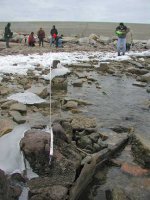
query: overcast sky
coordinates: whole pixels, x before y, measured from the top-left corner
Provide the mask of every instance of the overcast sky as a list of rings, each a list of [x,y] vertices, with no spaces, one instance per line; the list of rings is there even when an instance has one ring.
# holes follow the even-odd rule
[[[125,22],[146,23],[150,23],[150,0],[0,0],[0,21],[82,21],[119,22]]]

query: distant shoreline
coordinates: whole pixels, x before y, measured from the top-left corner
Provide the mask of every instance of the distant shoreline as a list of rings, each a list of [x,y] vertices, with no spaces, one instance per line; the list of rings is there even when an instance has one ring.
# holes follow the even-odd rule
[[[55,23],[57,29],[59,33],[64,35],[65,36],[73,36],[78,35],[82,37],[87,36],[88,36],[92,33],[94,33],[100,36],[101,35],[109,37],[111,37],[115,36],[115,30],[116,26],[120,23],[116,22],[86,22],[60,21],[28,21],[30,22],[23,21],[17,22],[13,21],[11,22],[12,26],[11,27],[12,31],[17,32],[29,33],[33,31],[33,32],[37,33],[37,32],[41,26],[45,31],[48,36],[52,27]],[[128,26],[133,30],[134,35],[134,39],[139,40],[146,40],[150,39],[150,24],[134,23],[124,23]],[[7,22],[0,22],[0,30],[4,30],[5,26],[6,26]]]

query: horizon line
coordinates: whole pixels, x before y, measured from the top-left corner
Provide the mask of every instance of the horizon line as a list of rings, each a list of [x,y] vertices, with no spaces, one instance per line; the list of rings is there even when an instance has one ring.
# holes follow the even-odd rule
[[[119,23],[122,21],[77,21],[79,20],[75,21],[71,20],[69,21],[67,21],[63,20],[65,21],[59,20],[61,21],[55,20],[50,21],[48,20],[32,20],[34,21],[30,20],[21,20],[23,21],[19,20],[14,21],[16,20],[5,20],[7,21],[3,20],[1,21],[0,19],[0,23],[4,23],[11,22],[11,23],[16,22],[60,22],[58,23],[63,22],[61,23],[65,22],[80,23]],[[131,24],[143,24],[150,25],[150,21],[149,23],[147,22],[124,22],[122,23]]]

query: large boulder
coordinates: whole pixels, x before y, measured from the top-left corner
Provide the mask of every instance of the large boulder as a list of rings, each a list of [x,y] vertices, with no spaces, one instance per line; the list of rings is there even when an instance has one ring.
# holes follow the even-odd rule
[[[20,145],[21,149],[23,152],[25,157],[29,162],[34,171],[40,175],[44,175],[46,174],[50,176],[51,177],[51,181],[55,182],[57,184],[66,182],[71,183],[73,182],[75,178],[76,170],[79,166],[81,158],[77,151],[76,152],[75,147],[74,147],[64,141],[62,137],[56,139],[55,134],[54,135],[54,154],[51,166],[49,164],[49,149],[50,133],[42,131],[36,130],[31,130],[26,132],[24,138],[21,140]]]

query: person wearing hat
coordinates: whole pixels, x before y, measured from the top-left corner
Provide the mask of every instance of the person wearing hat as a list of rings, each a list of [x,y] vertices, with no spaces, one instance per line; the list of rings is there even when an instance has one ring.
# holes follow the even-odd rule
[[[5,28],[4,37],[4,38],[6,42],[6,48],[10,48],[9,43],[11,37],[12,39],[13,32],[11,32],[10,25],[11,27],[11,23],[8,23]]]
[[[116,28],[116,32],[115,32],[118,37],[117,46],[117,48],[118,56],[122,55],[120,54],[122,51],[123,55],[125,55],[126,49],[126,35],[128,31],[127,27],[123,24],[125,23],[120,23],[118,27]]]

